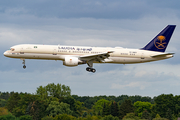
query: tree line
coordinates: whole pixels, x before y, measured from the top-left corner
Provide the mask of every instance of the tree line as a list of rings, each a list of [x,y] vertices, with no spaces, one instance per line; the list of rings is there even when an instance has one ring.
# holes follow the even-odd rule
[[[163,94],[153,98],[149,97],[142,97],[137,95],[133,96],[124,95],[118,96],[96,96],[92,97],[86,96],[71,95],[71,90],[69,86],[58,84],[51,83],[45,86],[39,86],[37,89],[35,94],[26,93],[8,92],[0,92],[0,120],[124,120],[133,119],[138,120],[142,119],[155,120],[165,120],[167,119],[172,120],[177,119],[180,115],[180,96],[176,95],[168,94],[167,95]]]

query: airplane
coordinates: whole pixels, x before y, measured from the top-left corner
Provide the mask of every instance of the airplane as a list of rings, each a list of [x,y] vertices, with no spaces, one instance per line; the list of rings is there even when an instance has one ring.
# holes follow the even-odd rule
[[[177,25],[169,25],[166,27],[144,47],[139,49],[130,49],[119,47],[111,48],[113,47],[99,47],[77,46],[55,45],[51,45],[29,44],[22,44],[13,46],[8,50],[4,52],[4,56],[11,58],[17,58],[23,60],[22,64],[24,69],[26,68],[25,61],[25,59],[35,59],[54,60],[59,60],[63,61],[63,65],[71,67],[76,66],[83,64],[87,64],[89,66],[85,69],[89,72],[95,73],[96,71],[97,70],[93,68],[93,63],[106,63],[125,64],[129,64],[142,63],[161,60],[167,59],[173,57],[173,53],[166,53],[165,51],[167,47],[173,33],[176,26]]]

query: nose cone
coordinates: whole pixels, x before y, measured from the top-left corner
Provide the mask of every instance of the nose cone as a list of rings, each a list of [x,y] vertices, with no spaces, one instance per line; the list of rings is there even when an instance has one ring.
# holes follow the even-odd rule
[[[5,54],[3,55],[7,57],[8,55],[7,51],[6,50],[3,54]]]

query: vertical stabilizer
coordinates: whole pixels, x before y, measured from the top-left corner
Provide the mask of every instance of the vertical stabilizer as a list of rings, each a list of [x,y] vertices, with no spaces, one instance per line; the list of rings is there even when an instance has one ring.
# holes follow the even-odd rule
[[[143,48],[141,49],[145,50],[156,51],[161,52],[165,52],[166,49],[170,40],[174,30],[176,26],[177,25],[169,25],[165,28],[152,40]]]

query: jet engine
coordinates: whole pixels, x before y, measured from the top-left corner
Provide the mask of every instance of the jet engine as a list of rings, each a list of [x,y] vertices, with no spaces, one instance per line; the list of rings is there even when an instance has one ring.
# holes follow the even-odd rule
[[[77,57],[65,57],[65,61],[63,61],[63,65],[71,67],[76,66],[78,66],[78,63],[79,61]]]

